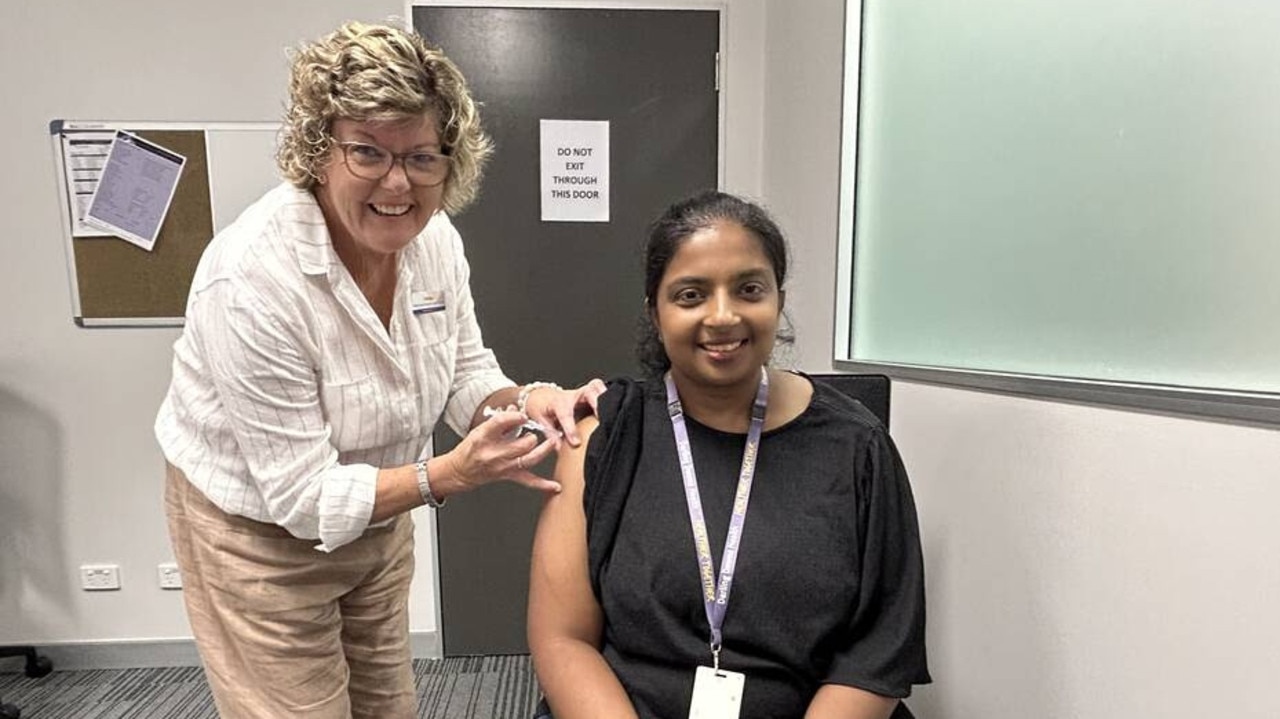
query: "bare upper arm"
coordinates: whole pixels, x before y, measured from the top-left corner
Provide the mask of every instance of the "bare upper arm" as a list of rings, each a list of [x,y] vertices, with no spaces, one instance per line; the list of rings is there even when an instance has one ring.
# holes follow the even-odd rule
[[[541,512],[534,539],[530,578],[528,616],[530,645],[536,652],[539,642],[561,638],[579,639],[598,645],[602,626],[601,610],[591,588],[589,575],[585,517],[583,502],[585,456],[589,439],[599,424],[594,416],[579,421],[578,428],[583,441],[577,448],[562,445],[553,476],[561,485],[561,491],[547,499]]]

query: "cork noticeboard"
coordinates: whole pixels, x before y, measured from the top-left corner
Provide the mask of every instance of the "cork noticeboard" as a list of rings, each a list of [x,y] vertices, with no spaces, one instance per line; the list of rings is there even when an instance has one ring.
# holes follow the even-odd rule
[[[51,126],[63,211],[63,231],[67,245],[74,320],[80,326],[177,326],[183,322],[188,291],[200,256],[214,235],[262,193],[278,182],[273,159],[277,125],[269,123],[120,123],[55,121]],[[187,158],[152,251],[111,236],[84,236],[76,231],[77,194],[82,196],[93,187],[75,181],[77,174],[92,175],[92,170],[80,170],[63,153],[80,138],[97,138],[122,129]]]

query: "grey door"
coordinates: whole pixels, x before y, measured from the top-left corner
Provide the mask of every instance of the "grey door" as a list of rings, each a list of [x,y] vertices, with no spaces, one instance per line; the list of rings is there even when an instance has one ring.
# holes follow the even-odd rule
[[[413,26],[459,65],[482,104],[482,118],[498,146],[477,204],[456,219],[472,268],[471,284],[483,333],[508,375],[517,381],[545,380],[575,386],[588,378],[636,374],[631,350],[643,297],[640,253],[647,223],[670,202],[691,192],[717,186],[719,117],[716,72],[720,20],[718,11],[551,8],[494,8],[429,6],[414,8]],[[528,491],[504,485],[486,488],[459,499],[437,514],[443,645],[446,655],[525,653],[525,609],[531,539],[541,499]],[[610,223],[540,222],[539,123],[541,119],[610,121]],[[437,436],[437,452],[453,446],[457,438]]]

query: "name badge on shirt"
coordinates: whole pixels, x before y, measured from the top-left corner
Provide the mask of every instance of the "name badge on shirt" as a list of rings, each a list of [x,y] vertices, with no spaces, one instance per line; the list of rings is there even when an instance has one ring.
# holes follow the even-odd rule
[[[445,298],[443,292],[434,292],[422,290],[414,290],[410,296],[412,312],[415,315],[419,315],[443,311],[445,308]]]
[[[699,665],[696,671],[692,697],[689,713],[689,719],[739,719],[745,678],[744,674]]]

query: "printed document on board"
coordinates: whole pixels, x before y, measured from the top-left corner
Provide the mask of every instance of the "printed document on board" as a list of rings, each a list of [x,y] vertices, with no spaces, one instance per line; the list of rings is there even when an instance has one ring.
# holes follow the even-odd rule
[[[148,251],[152,250],[169,208],[185,162],[185,157],[135,135],[117,130],[115,134],[96,188],[84,217],[85,223],[128,241]]]
[[[108,235],[104,231],[86,224],[84,218],[95,191],[114,138],[114,131],[95,131],[66,132],[61,136],[63,169],[71,212],[72,237],[91,237]]]

